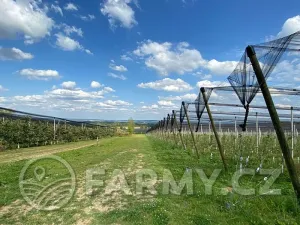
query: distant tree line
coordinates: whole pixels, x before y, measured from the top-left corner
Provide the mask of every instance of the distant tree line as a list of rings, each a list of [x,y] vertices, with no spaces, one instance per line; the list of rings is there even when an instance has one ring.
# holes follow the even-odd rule
[[[48,145],[60,143],[73,142],[84,140],[94,140],[100,138],[114,136],[117,130],[113,127],[103,127],[94,125],[94,126],[82,124],[83,125],[73,125],[59,121],[53,122],[50,121],[34,120],[29,117],[22,118],[18,119],[6,117],[0,118],[0,150],[9,149],[24,148],[28,147]]]

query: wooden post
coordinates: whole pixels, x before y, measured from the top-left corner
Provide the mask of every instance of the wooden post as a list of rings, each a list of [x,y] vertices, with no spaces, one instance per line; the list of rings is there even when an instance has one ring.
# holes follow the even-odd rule
[[[173,134],[174,142],[177,147],[177,143],[178,145],[177,141],[176,134],[175,135],[174,126],[174,121],[175,119],[173,114],[172,113],[172,118],[169,113],[168,116],[170,119],[171,117],[171,122],[170,120],[171,124],[171,131]]]
[[[169,134],[170,134],[169,130],[169,126],[170,118],[169,113],[166,120],[166,125],[165,129],[167,137],[167,140],[169,143],[170,139]]]
[[[203,87],[199,90],[201,90],[203,97],[206,109],[209,116],[211,126],[213,130],[217,143],[220,153],[221,158],[223,162],[224,167],[226,172],[228,171],[226,161],[225,159],[223,147],[222,148],[221,142],[218,135],[214,122],[210,109],[207,98],[205,93],[205,89]]]
[[[179,129],[177,122],[176,114],[174,110],[172,111],[174,118],[174,123],[176,127],[177,131],[179,131],[179,134],[182,145],[184,149],[185,151],[186,149],[186,147],[183,141],[181,130],[180,132]]]
[[[258,155],[259,147],[259,134],[258,119],[258,114],[256,111],[256,150]]]
[[[54,141],[56,138],[56,121],[54,117]]]
[[[291,107],[291,148],[292,158],[294,158],[294,120],[293,111],[293,107]]]
[[[268,109],[274,128],[276,132],[277,136],[282,152],[292,183],[294,189],[299,203],[300,205],[300,186],[299,177],[295,168],[294,162],[292,158],[290,150],[280,122],[279,117],[272,98],[264,76],[262,71],[254,49],[252,46],[248,46],[246,49],[247,54],[250,60],[258,82]]]
[[[196,153],[197,158],[199,159],[199,154],[196,144],[194,135],[190,122],[187,108],[184,101],[183,103],[182,101],[182,105],[184,109],[187,120],[188,126],[190,130],[192,139]]]

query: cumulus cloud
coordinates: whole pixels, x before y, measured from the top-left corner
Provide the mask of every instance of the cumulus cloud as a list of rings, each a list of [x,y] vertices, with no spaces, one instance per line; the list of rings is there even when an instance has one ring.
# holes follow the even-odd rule
[[[111,87],[104,88],[100,90],[94,91],[86,91],[79,87],[77,87],[72,81],[65,84],[58,88],[55,85],[51,90],[45,91],[43,94],[35,95],[13,96],[0,98],[0,101],[8,107],[18,106],[20,109],[25,110],[28,106],[31,110],[33,106],[38,108],[34,109],[37,111],[42,110],[46,111],[53,110],[66,111],[90,113],[95,112],[104,112],[118,109],[119,110],[130,110],[131,103],[121,100],[107,100],[103,102],[98,101],[102,99],[109,96],[114,91]]]
[[[61,85],[62,88],[65,89],[71,90],[75,89],[76,85],[76,82],[72,81],[65,81],[67,82],[63,82]]]
[[[159,102],[158,100],[158,105],[163,106],[175,106],[175,105],[172,101],[160,100]]]
[[[4,61],[7,60],[29,60],[34,58],[34,56],[32,54],[23,52],[23,51],[17,48],[4,48],[0,47],[0,60]]]
[[[104,87],[103,91],[104,90],[106,92],[115,92],[115,90],[113,88],[109,87]]]
[[[108,17],[108,22],[109,20],[110,25],[113,29],[117,27],[120,24],[121,27],[127,28],[131,28],[139,23],[135,20],[135,13],[133,9],[132,9],[129,4],[133,1],[129,0],[105,0],[105,1],[102,5],[101,3],[101,8],[100,10],[103,15]]]
[[[71,3],[67,3],[64,7],[65,10],[70,11],[78,11],[78,8],[75,4]]]
[[[210,71],[214,74],[221,75],[229,75],[233,71],[235,67],[237,62],[233,61],[228,61],[220,62],[214,59],[209,61],[204,59],[199,51],[195,49],[190,48],[189,43],[184,42],[174,45],[168,42],[160,43],[149,40],[148,41],[140,43],[137,49],[133,51],[135,55],[144,59],[147,67],[152,69],[156,71],[161,75],[166,76],[172,73],[176,73],[181,75],[190,72],[192,72],[200,68],[206,69]]]
[[[96,81],[92,81],[91,84],[91,88],[99,88],[103,87],[103,85]]]
[[[63,16],[63,12],[61,8],[57,5],[51,4],[51,10],[52,10],[57,13],[58,13],[62,16]]]
[[[60,33],[59,33],[55,35],[57,39],[56,40],[56,46],[57,46],[63,50],[66,51],[82,50],[84,48],[78,43],[80,42],[76,41],[73,39]]]
[[[123,55],[121,55],[121,60],[126,61],[132,61],[132,58],[125,54]]]
[[[228,82],[216,81],[202,80],[204,81],[197,82],[197,86],[198,88],[205,87],[211,87],[226,86],[230,86],[230,84]]]
[[[93,15],[91,14],[89,14],[86,16],[80,15],[79,18],[84,21],[91,21],[97,18]]]
[[[154,105],[146,106],[142,106],[142,109],[153,110],[153,109],[157,109],[160,107],[156,104],[152,104]]]
[[[30,44],[49,35],[54,25],[54,21],[46,15],[46,11],[40,1],[28,0],[27,1],[21,0],[0,0],[0,38],[16,38],[21,35],[26,39],[26,43]]]
[[[110,69],[120,72],[125,72],[129,70],[124,66],[122,65],[116,65],[113,60],[112,60],[109,66]]]
[[[277,35],[277,37],[282,37],[287,36],[300,30],[300,15],[297,15],[297,16],[287,19],[283,25],[281,30]]]
[[[120,100],[112,101],[114,100],[108,100],[104,102],[105,104],[113,106],[131,106],[132,104],[128,102]]]
[[[194,101],[198,96],[195,94],[184,94],[186,95],[176,96],[171,96],[173,95],[164,97],[163,96],[159,96],[159,99],[163,101]]]
[[[213,60],[207,61],[203,67],[209,70],[214,74],[219,75],[230,75],[236,67],[237,66],[237,62],[235,61],[226,61],[220,62],[214,59]]]
[[[278,63],[273,72],[270,81],[281,82],[279,83],[288,82],[299,82],[300,80],[300,59],[295,59],[293,60],[284,60]]]
[[[68,35],[68,36],[72,34],[73,33],[77,34],[78,36],[83,37],[83,32],[81,28],[78,28],[74,26],[70,26],[66,24],[63,24],[64,29],[63,27],[64,32]]]
[[[59,33],[55,35],[56,37],[56,46],[64,51],[71,51],[80,50],[86,52],[88,54],[93,55],[93,54],[90,50],[86,49],[77,41],[61,33]]]
[[[165,79],[159,80],[153,82],[145,83],[138,84],[138,87],[141,88],[150,88],[150,89],[166,91],[171,92],[184,92],[189,91],[193,89],[190,84],[187,83],[181,79],[173,80],[175,79],[166,78]]]
[[[122,75],[118,75],[113,73],[108,73],[108,77],[109,76],[116,79],[125,80],[128,78],[126,77],[125,76],[121,74]]]
[[[60,78],[59,72],[55,70],[37,70],[29,68],[30,69],[23,69],[17,72],[20,74],[20,75],[28,79],[33,80],[43,80],[47,81],[52,79],[56,79]]]

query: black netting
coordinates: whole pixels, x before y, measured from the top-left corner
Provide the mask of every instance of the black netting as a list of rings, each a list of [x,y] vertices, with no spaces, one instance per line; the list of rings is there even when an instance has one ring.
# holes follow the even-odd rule
[[[200,124],[200,120],[204,111],[205,107],[205,104],[202,93],[200,92],[196,100],[195,101],[195,105],[196,113],[198,121],[197,127],[196,128],[196,132],[198,132]],[[213,89],[214,88],[206,88],[205,90],[207,101],[208,101],[212,93]]]
[[[247,115],[249,111],[249,106],[252,101],[255,97],[259,90],[259,85],[255,74],[249,58],[248,57],[246,51],[245,51],[241,59],[235,69],[232,73],[228,78],[229,83],[231,84],[241,102],[246,110],[245,121],[242,126],[244,131],[245,130],[247,119]],[[252,46],[256,52],[256,56],[259,61],[262,71],[266,79],[268,78],[281,58],[285,51],[299,51],[300,45],[300,31],[289,36],[285,37],[272,41]]]

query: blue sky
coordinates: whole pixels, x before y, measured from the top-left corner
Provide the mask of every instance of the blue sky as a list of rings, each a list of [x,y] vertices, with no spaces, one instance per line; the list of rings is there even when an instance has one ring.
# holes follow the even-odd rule
[[[295,0],[279,1],[214,1],[192,0],[108,0],[68,1],[0,0],[0,106],[37,113],[70,118],[119,119],[159,119],[172,109],[178,108],[182,100],[194,100],[200,86],[217,85],[224,81],[234,68],[246,46],[289,34],[300,30],[300,2]],[[287,61],[280,65],[277,72],[286,76],[288,81],[300,86],[297,72],[300,68],[298,62]],[[279,84],[283,82],[275,77],[274,84]]]

